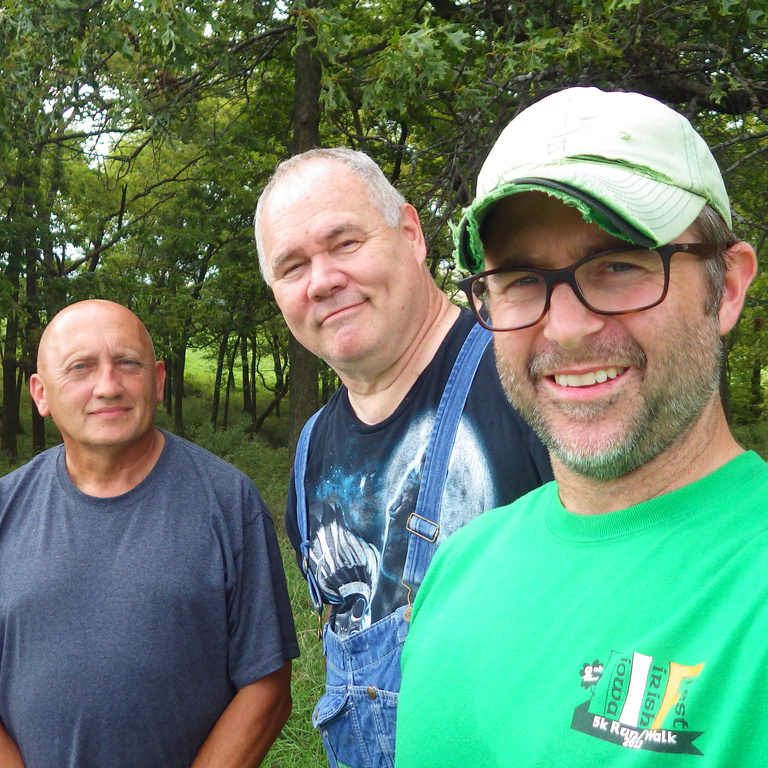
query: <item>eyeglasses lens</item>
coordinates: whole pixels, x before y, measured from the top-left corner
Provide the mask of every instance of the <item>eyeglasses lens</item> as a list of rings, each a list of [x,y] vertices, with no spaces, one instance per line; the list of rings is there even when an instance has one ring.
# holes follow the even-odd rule
[[[489,319],[487,324],[495,330],[512,330],[536,323],[542,316],[547,305],[548,283],[567,282],[574,288],[574,281],[581,293],[580,300],[589,308],[597,312],[616,313],[636,311],[654,305],[663,297],[665,282],[665,266],[661,256],[656,250],[612,250],[594,255],[558,272],[555,278],[554,273],[513,270],[492,273],[476,279],[472,285],[472,292],[476,302],[481,302]]]

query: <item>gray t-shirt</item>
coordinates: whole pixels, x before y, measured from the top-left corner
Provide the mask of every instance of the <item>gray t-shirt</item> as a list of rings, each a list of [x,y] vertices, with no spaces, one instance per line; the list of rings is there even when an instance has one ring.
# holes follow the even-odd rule
[[[27,768],[143,768],[187,767],[236,691],[274,671],[298,652],[282,566],[271,517],[249,478],[209,452],[166,432],[165,447],[150,475],[132,491],[118,497],[98,498],[85,495],[72,485],[66,470],[63,445],[52,448],[0,480],[0,718],[21,749]]]

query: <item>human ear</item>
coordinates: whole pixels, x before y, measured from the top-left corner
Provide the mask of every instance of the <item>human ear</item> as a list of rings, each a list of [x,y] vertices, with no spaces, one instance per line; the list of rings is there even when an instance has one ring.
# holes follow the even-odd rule
[[[748,289],[757,272],[757,260],[753,249],[747,242],[738,242],[725,251],[726,267],[723,296],[719,311],[719,319],[720,335],[724,335],[734,327],[742,311]]]
[[[418,213],[412,205],[406,203],[402,209],[400,227],[406,238],[410,243],[416,256],[422,261],[426,261],[426,245],[422,230]]]
[[[36,406],[40,416],[44,417],[50,414],[50,410],[48,407],[47,400],[45,396],[45,388],[42,380],[39,375],[35,373],[30,378],[30,394]]]
[[[156,397],[156,401],[159,403],[163,401],[165,380],[166,380],[166,373],[164,363],[161,361],[155,361],[155,375]]]

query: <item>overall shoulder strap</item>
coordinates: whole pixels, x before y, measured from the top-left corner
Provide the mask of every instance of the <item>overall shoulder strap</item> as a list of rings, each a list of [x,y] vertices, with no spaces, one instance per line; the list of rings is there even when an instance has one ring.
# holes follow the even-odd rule
[[[309,512],[305,489],[305,479],[309,447],[312,430],[317,419],[322,410],[322,408],[308,419],[301,431],[296,450],[293,479],[296,498],[296,509],[297,525],[300,537],[301,569],[308,583],[309,590],[313,605],[318,614],[322,614],[322,594],[314,573],[309,566],[309,556],[311,549],[309,538]]]
[[[458,427],[472,382],[483,354],[492,336],[491,332],[475,324],[468,335],[456,359],[440,401],[426,452],[416,507],[405,525],[410,534],[403,583],[410,589],[418,587],[422,581],[435,550],[440,528],[441,503],[451,455]]]

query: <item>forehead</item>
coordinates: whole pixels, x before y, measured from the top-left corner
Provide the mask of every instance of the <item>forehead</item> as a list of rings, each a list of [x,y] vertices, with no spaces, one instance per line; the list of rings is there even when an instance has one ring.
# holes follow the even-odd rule
[[[41,343],[41,353],[44,358],[56,364],[79,355],[88,356],[97,355],[105,351],[118,355],[127,353],[150,356],[153,354],[150,340],[142,324],[132,313],[79,308],[57,318]]]
[[[288,241],[311,234],[326,237],[328,232],[341,226],[376,221],[381,218],[381,214],[371,202],[369,191],[365,182],[343,164],[336,162],[311,162],[292,171],[278,183],[269,196],[262,220],[263,237],[267,251],[272,251],[277,241]]]
[[[504,198],[491,210],[481,226],[481,236],[485,253],[486,267],[508,260],[532,262],[540,258],[552,259],[555,255],[575,260],[601,249],[607,249],[628,243],[606,232],[595,224],[585,220],[579,210],[562,202],[556,198],[540,192],[524,192]]]
[[[340,208],[353,210],[360,205],[369,202],[370,195],[367,186],[363,180],[344,165],[337,162],[311,162],[304,166],[300,166],[291,172],[277,184],[268,201],[266,214],[266,223],[275,226],[286,213],[298,210],[323,211],[333,211]]]

